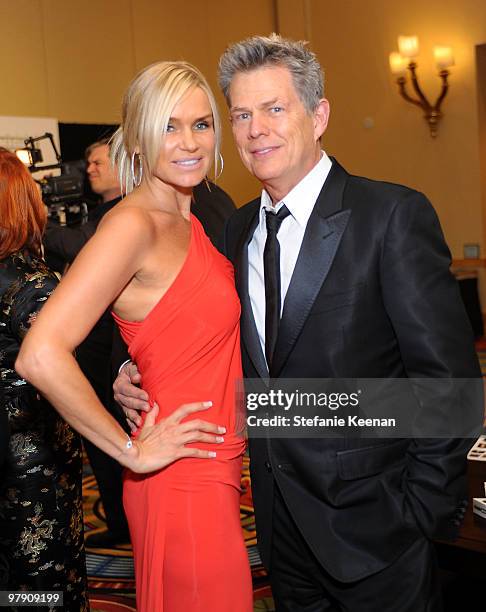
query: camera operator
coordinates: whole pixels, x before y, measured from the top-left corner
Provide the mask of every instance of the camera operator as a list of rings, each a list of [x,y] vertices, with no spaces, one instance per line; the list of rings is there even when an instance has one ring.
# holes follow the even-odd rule
[[[121,198],[120,185],[116,170],[112,167],[109,156],[109,139],[105,138],[90,145],[86,150],[85,154],[87,165],[87,175],[92,191],[100,197],[102,202],[90,210],[87,223],[74,227],[62,227],[56,224],[50,223],[46,231],[44,239],[44,245],[48,255],[52,254],[60,258],[66,263],[71,263],[84,245],[95,232],[98,224],[104,214],[110,210]]]

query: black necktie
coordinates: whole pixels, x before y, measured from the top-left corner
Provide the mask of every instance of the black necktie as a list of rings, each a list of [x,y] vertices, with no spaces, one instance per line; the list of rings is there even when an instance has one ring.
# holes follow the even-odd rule
[[[264,249],[264,275],[266,307],[265,320],[265,352],[268,366],[270,369],[278,333],[278,329],[280,317],[281,297],[280,272],[280,247],[277,236],[281,223],[291,213],[284,204],[276,214],[272,211],[266,209],[266,220],[267,236]]]

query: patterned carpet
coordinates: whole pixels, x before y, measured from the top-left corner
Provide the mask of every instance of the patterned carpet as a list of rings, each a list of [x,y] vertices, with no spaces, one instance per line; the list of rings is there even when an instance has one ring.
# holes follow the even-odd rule
[[[111,549],[87,548],[87,564],[89,583],[91,612],[110,612],[135,611],[135,590],[132,552],[129,544]],[[267,577],[261,563],[256,544],[255,526],[249,474],[249,459],[245,456],[241,481],[242,491],[240,506],[241,523],[252,571],[254,591],[254,611],[273,611],[274,609]],[[83,497],[85,528],[85,533],[96,533],[105,529],[103,509],[100,501],[96,481],[86,460],[84,468],[83,487]]]

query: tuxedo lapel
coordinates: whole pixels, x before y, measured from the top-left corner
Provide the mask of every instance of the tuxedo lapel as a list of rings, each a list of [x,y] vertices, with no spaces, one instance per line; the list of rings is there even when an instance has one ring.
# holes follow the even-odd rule
[[[309,219],[300,251],[286,296],[270,375],[274,378],[278,376],[303,327],[318,294],[327,276],[351,214],[351,210],[341,210],[344,189],[347,173],[334,159],[333,165]]]
[[[264,354],[262,350],[254,317],[248,289],[248,278],[249,274],[248,265],[248,245],[252,237],[259,219],[259,206],[254,215],[250,216],[242,230],[237,250],[237,257],[235,263],[235,281],[241,304],[241,318],[240,323],[242,340],[245,344],[249,355],[260,377],[264,378],[268,378],[268,370]]]

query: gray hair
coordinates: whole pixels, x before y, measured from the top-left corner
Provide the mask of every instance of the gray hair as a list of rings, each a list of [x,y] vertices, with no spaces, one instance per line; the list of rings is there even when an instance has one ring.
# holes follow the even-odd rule
[[[230,89],[231,81],[238,72],[248,72],[262,67],[275,66],[282,66],[287,68],[291,74],[295,88],[303,104],[308,112],[314,112],[324,95],[324,79],[322,70],[315,54],[306,48],[307,41],[294,41],[273,33],[269,37],[255,36],[229,46],[220,59],[218,72],[219,84],[229,106],[230,103]]]

